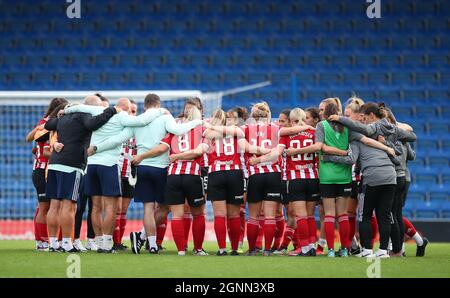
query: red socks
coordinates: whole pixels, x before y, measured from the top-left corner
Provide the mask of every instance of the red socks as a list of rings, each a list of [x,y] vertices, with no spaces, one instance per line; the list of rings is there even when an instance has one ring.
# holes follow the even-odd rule
[[[232,217],[228,218],[227,222],[229,237],[231,244],[231,248],[233,251],[237,251],[238,249],[240,237],[241,227],[241,220],[240,216],[235,216],[237,217]]]
[[[184,227],[184,231],[185,235],[184,234],[185,240],[185,244],[186,248],[188,246],[189,238],[189,234],[191,226],[192,220],[192,216],[189,212],[188,214],[185,214],[183,220]]]
[[[182,218],[172,218],[171,223],[173,237],[178,251],[184,251],[185,247],[185,242],[186,244],[185,238],[184,223],[184,219]]]
[[[309,242],[309,230],[307,217],[296,217],[297,221],[297,232],[296,230],[298,241],[298,246],[297,248],[308,246]]]
[[[244,238],[245,234],[246,224],[245,209],[246,208],[242,207],[240,209],[240,229],[239,242],[242,243],[243,243]]]
[[[325,233],[328,249],[334,249],[335,229],[335,218],[334,216],[326,215],[324,219],[324,225]]]
[[[219,249],[226,249],[226,220],[225,216],[215,216],[214,219],[214,228],[218,245]]]
[[[377,220],[375,215],[373,215],[371,219],[372,238],[371,240],[372,246],[372,248],[374,244],[377,237],[378,231],[378,225]]]
[[[347,248],[347,250],[350,246],[349,239],[349,219],[347,215],[348,214],[342,214],[338,216],[339,228],[339,232],[341,244],[342,249],[343,248]]]
[[[161,246],[164,238],[167,226],[167,221],[168,223],[167,217],[167,215],[164,220],[157,226],[156,233],[156,241],[157,245]]]
[[[122,213],[122,216],[120,220],[120,242],[121,244],[122,240],[125,230],[127,222],[126,213]]]
[[[411,222],[405,217],[403,217],[403,221],[405,228],[405,234],[407,234],[411,239],[417,232],[415,228]]]
[[[256,241],[258,236],[259,224],[258,220],[253,218],[249,218],[247,224],[247,238],[249,247],[249,251],[252,251],[256,246]]]
[[[193,219],[192,228],[194,247],[195,250],[201,250],[204,241],[205,231],[205,215],[195,215]],[[226,233],[226,230],[223,232]]]
[[[264,216],[260,216],[259,219],[259,231],[258,236],[256,242],[256,247],[258,248],[262,248],[262,243],[264,235],[264,227],[265,223]]]
[[[266,216],[264,223],[264,232],[265,250],[270,250],[272,246],[273,241],[276,231],[276,222],[275,218],[267,218]]]
[[[309,243],[310,243],[314,244],[316,242],[317,238],[317,228],[315,218],[314,216],[308,216],[307,220],[308,224],[309,238]]]
[[[115,225],[115,229],[113,235],[114,246],[122,243],[122,238],[125,230],[126,224],[126,213],[117,213],[116,218]]]
[[[44,242],[48,242],[48,237],[47,224],[41,223],[36,223],[36,225],[39,235],[41,241]]]
[[[283,239],[284,232],[285,228],[285,220],[283,216],[279,216],[277,217],[276,218],[276,231],[274,236],[275,240],[272,248],[279,249],[281,242]]]
[[[354,214],[350,214],[349,216],[348,214],[349,224],[349,236],[348,238],[349,240],[350,245],[355,235],[356,229],[356,216]]]
[[[284,236],[283,238],[283,242],[281,243],[281,247],[286,248],[288,247],[293,237],[294,231],[295,231],[292,227],[288,226],[287,226],[285,230]]]
[[[120,221],[122,214],[123,213],[120,213],[116,214],[115,228],[113,234],[113,241],[114,245],[117,245],[121,243],[120,234]]]

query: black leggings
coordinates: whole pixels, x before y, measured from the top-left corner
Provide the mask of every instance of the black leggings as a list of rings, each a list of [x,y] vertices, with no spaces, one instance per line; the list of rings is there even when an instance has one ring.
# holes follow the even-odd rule
[[[401,251],[404,240],[404,234],[405,230],[403,222],[403,216],[402,211],[407,190],[406,183],[406,177],[397,177],[397,185],[396,185],[394,198],[392,206],[392,219],[393,217],[391,228],[391,233],[392,249],[395,254]]]
[[[374,210],[377,218],[380,238],[380,249],[387,250],[391,228],[391,210],[395,189],[395,184],[390,185],[384,185],[371,187],[367,185],[365,189],[363,204],[362,220],[359,224],[359,228],[361,243],[364,248],[369,249],[373,249],[371,241],[372,237],[371,220]]]
[[[85,211],[86,207],[87,204],[89,209],[88,211],[87,224],[87,238],[93,239],[95,236],[94,230],[92,224],[91,216],[92,210],[92,198],[83,194],[78,201],[77,212],[76,210],[75,221],[75,225],[74,238],[79,240],[80,236],[81,227],[82,225],[83,215]]]

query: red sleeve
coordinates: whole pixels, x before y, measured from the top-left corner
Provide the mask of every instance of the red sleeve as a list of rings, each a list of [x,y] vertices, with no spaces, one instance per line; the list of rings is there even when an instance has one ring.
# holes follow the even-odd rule
[[[284,145],[287,149],[289,146],[289,137],[287,136],[283,136],[281,137],[280,138],[279,143],[280,145]]]
[[[162,143],[166,145],[170,148],[171,148],[171,146],[172,140],[174,135],[169,133],[170,134],[168,134],[159,142]]]

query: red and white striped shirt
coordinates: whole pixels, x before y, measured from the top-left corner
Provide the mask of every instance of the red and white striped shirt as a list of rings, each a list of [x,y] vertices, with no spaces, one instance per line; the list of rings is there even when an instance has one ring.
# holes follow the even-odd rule
[[[48,138],[47,136],[47,140],[42,142],[36,142],[36,150],[34,154],[33,170],[40,169],[46,169],[49,159],[44,156],[44,149],[50,147],[50,143]],[[48,121],[48,118],[43,118],[45,119],[41,119],[38,123],[37,126],[44,124]]]
[[[120,156],[119,157],[119,165],[121,173],[121,177],[128,178],[130,174],[131,170],[131,163],[133,156],[137,154],[136,141],[134,137],[127,142],[122,144],[122,151]]]
[[[247,166],[248,159],[248,155],[244,152],[240,154],[240,158],[241,166],[243,172],[244,178],[249,178],[249,172]]]
[[[307,154],[300,154],[292,156],[286,156],[286,175],[287,180],[304,179],[318,179],[317,160],[315,153],[309,153]],[[280,142],[286,149],[291,148],[303,148],[308,147],[314,144],[314,140],[315,138],[313,129],[308,131],[297,133],[299,134],[288,136],[284,136],[280,138]]]
[[[177,136],[172,134],[168,134],[168,135],[160,141],[170,147],[170,155],[175,154],[181,153],[195,149],[200,144],[203,142],[203,130],[204,130],[202,126],[197,126],[185,134],[180,136]],[[173,163],[169,163],[168,175],[200,175],[201,163],[201,159],[203,159],[203,156],[201,156],[194,160],[179,160]]]
[[[272,149],[278,147],[279,135],[279,126],[272,124],[267,124],[257,123],[255,124],[249,124],[244,126],[243,128],[245,135],[246,140],[252,145],[262,147],[268,149]],[[250,176],[252,175],[266,173],[274,173],[281,172],[279,162],[278,160],[274,162],[262,163],[255,165],[247,164]],[[247,155],[251,157],[251,153]]]
[[[357,182],[361,181],[361,175],[360,173],[356,173],[355,168],[356,170],[356,165],[354,165],[356,164],[352,165],[352,181],[356,181]]]
[[[238,144],[238,138],[234,136],[232,136],[219,139],[214,139],[210,141],[206,142],[209,148],[208,159],[210,163],[209,169],[209,173],[218,171],[237,170],[241,170],[242,167],[241,162],[241,156]]]

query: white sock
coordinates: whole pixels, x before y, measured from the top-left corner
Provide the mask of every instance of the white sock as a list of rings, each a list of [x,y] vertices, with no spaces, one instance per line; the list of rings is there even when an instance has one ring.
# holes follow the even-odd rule
[[[59,247],[59,243],[57,239],[59,238],[56,237],[49,237],[50,245],[51,248],[58,249]]]
[[[302,253],[306,253],[310,250],[309,245],[307,246],[303,246],[301,249]]]
[[[315,247],[314,243],[310,243],[308,247],[309,247],[309,250],[316,248]]]
[[[388,248],[388,250],[392,251],[392,243],[391,239],[389,239]]]
[[[378,249],[377,254],[376,252],[376,256],[386,255],[387,254],[387,250]]]
[[[156,236],[148,236],[147,239],[148,239],[149,247],[150,248],[157,248],[156,240]]]
[[[414,236],[413,237],[413,238],[418,246],[422,246],[424,243],[422,237],[416,232]]]
[[[63,249],[67,251],[73,249],[72,239],[70,238],[63,238],[62,241],[62,245]]]
[[[327,243],[326,240],[327,239],[319,238],[318,243],[318,244],[324,248],[325,248]]]
[[[103,249],[106,250],[111,250],[113,246],[113,237],[112,235],[108,235],[104,234],[103,237]]]
[[[38,248],[42,247],[42,241],[38,240],[36,242],[36,247]]]
[[[185,256],[185,251],[178,251],[178,255],[181,256]]]
[[[142,227],[140,237],[141,240],[145,240],[147,237],[145,229],[145,227]]]
[[[404,253],[405,251],[405,243],[403,243],[402,246],[401,253]]]
[[[98,249],[103,249],[103,237],[101,236],[96,236],[94,240],[95,240],[95,243]]]

